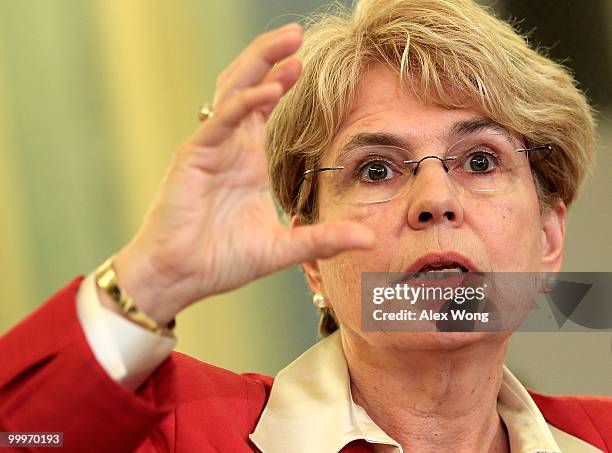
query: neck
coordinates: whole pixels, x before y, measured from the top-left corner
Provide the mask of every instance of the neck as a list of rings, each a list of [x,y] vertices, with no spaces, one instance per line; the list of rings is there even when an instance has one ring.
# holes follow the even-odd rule
[[[453,349],[423,350],[406,347],[373,345],[357,334],[347,333],[341,328],[342,344],[350,375],[352,396],[355,402],[364,408],[374,422],[407,451],[432,452],[446,451],[461,452],[509,452],[506,429],[496,410],[497,397],[502,381],[504,356],[507,348],[507,339],[494,336]]]

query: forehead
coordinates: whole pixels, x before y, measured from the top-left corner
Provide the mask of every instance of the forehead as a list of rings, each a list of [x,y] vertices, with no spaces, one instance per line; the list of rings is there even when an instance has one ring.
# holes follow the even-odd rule
[[[423,104],[409,88],[400,86],[399,75],[390,69],[381,65],[375,65],[365,71],[357,87],[351,110],[339,128],[329,147],[328,152],[339,149],[350,137],[362,132],[386,132],[405,137],[411,141],[421,141],[430,143],[441,142],[458,122],[474,118],[482,118],[484,114],[474,109],[449,109],[433,104]]]

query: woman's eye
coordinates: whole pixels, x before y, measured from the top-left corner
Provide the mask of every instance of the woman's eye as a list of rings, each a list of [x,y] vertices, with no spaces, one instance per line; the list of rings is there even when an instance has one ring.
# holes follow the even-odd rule
[[[475,173],[481,173],[491,171],[496,168],[496,161],[495,156],[488,153],[482,152],[478,152],[469,155],[465,161],[463,166],[463,170],[468,172]]]
[[[386,164],[382,162],[371,162],[364,165],[363,166],[360,171],[359,174],[360,179],[369,182],[373,182],[382,181],[390,178],[394,176],[394,171]]]

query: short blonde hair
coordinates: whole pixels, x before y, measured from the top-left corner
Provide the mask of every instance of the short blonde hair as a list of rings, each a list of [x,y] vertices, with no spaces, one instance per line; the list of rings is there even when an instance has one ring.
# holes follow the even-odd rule
[[[348,113],[361,75],[368,65],[380,63],[397,72],[403,86],[412,90],[419,99],[448,108],[474,108],[523,137],[527,146],[548,143],[553,145],[554,153],[533,171],[542,208],[552,207],[561,200],[570,206],[592,161],[595,142],[593,111],[568,69],[530,47],[527,40],[489,10],[469,0],[360,0],[352,11],[339,6],[332,12],[313,17],[306,25],[305,39],[299,53],[304,65],[302,77],[275,109],[268,123],[269,168],[273,192],[287,216],[298,216],[302,222],[311,223],[317,221],[316,178],[302,185],[301,176],[305,168],[316,165]],[[338,327],[331,309],[321,311],[320,335],[326,336]]]

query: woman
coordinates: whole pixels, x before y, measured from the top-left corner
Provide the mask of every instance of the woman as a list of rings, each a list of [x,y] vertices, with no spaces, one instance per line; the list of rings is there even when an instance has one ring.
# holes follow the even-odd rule
[[[219,77],[214,101],[201,112],[202,126],[178,148],[160,190],[135,238],[88,278],[78,278],[3,338],[0,347],[6,364],[0,373],[0,425],[3,431],[64,431],[64,447],[71,451],[258,451],[271,452],[442,451],[465,452],[606,451],[612,441],[609,398],[552,398],[528,392],[503,365],[509,334],[473,332],[395,333],[367,332],[361,329],[359,291],[362,272],[429,272],[437,270],[556,272],[561,268],[566,214],[593,154],[594,130],[591,110],[566,69],[537,54],[509,27],[469,0],[363,0],[354,12],[325,17],[305,32],[296,23],[259,36]],[[172,321],[177,313],[194,302],[230,290],[298,262],[302,264],[321,314],[321,341],[273,379],[255,374],[237,375],[173,352]],[[500,181],[474,184],[472,172],[498,173],[497,161],[481,153],[462,169],[452,163],[465,141],[488,142],[491,136],[515,163]],[[406,168],[379,157],[363,161],[360,152],[382,148],[411,156]],[[269,184],[292,224],[289,229],[277,219]],[[553,149],[547,159],[527,158],[543,147]]]

